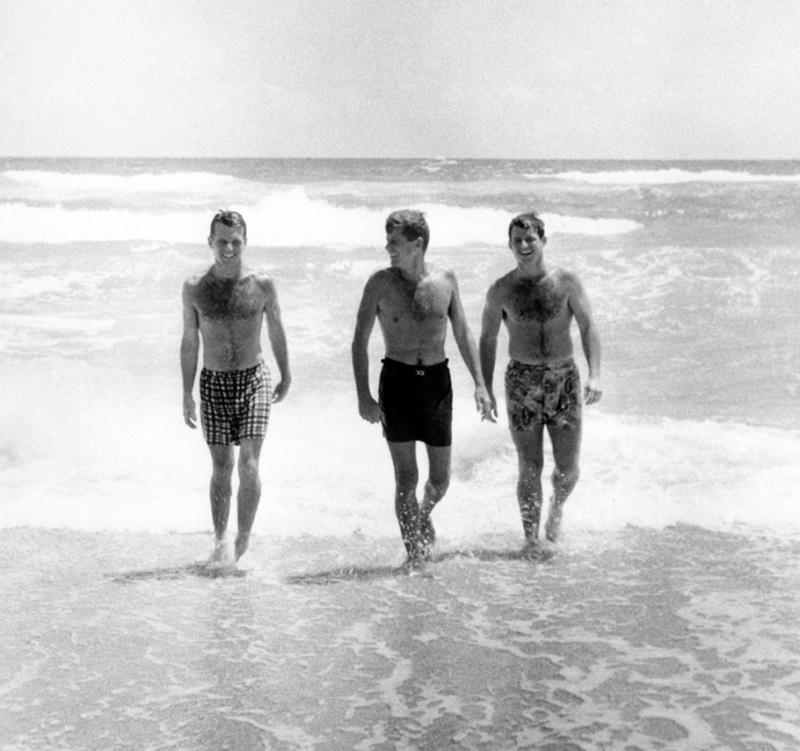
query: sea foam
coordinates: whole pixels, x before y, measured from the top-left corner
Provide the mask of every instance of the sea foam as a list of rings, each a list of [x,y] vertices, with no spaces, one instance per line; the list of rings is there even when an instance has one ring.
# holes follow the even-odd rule
[[[0,204],[0,242],[17,243],[54,243],[120,241],[162,241],[176,243],[204,242],[213,209],[176,209],[160,212],[116,208],[100,209],[33,205],[15,201]],[[385,245],[384,224],[387,214],[396,207],[341,207],[330,201],[311,197],[303,188],[295,187],[272,192],[252,204],[236,204],[229,207],[243,213],[248,222],[248,241],[251,246],[272,247],[328,247],[346,249]],[[450,247],[468,244],[504,244],[508,223],[515,214],[488,207],[462,207],[436,203],[411,205],[426,212],[432,231],[432,245]],[[633,220],[543,214],[550,234],[570,234],[591,236],[625,234],[641,226]]]
[[[557,179],[602,185],[606,184],[633,185],[679,184],[696,182],[719,183],[746,183],[769,182],[794,183],[800,182],[800,174],[754,174],[748,171],[719,170],[702,170],[694,171],[677,168],[651,170],[585,171],[567,171],[550,175],[536,174],[525,174],[530,179]]]
[[[80,195],[90,193],[190,193],[213,190],[223,191],[229,188],[235,178],[231,176],[206,172],[178,172],[158,174],[150,173],[131,175],[120,175],[96,173],[70,173],[40,170],[8,170],[0,174],[0,180],[4,179],[20,187],[33,189],[42,194],[57,192],[67,195]]]

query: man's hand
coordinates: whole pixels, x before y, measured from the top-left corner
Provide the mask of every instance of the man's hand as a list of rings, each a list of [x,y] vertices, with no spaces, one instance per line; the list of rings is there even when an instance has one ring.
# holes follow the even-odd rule
[[[183,416],[186,425],[195,430],[197,426],[197,419],[195,402],[191,393],[185,393],[183,399]]]
[[[587,405],[593,404],[599,401],[603,393],[601,388],[599,379],[589,378],[584,390],[584,400]]]
[[[362,400],[359,400],[359,413],[362,418],[368,422],[373,423],[377,423],[381,421],[381,411],[379,403],[371,397],[368,397]]]
[[[289,390],[291,383],[291,378],[284,378],[278,383],[273,391],[271,398],[271,403],[276,403],[282,401],[286,396]]]
[[[497,410],[496,402],[493,396],[490,396],[486,388],[481,386],[476,388],[474,396],[477,410],[481,415],[481,420],[487,420],[491,422],[496,422]]]

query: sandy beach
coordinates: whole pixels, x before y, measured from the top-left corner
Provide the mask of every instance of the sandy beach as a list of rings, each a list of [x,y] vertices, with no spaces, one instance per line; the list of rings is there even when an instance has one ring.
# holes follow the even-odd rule
[[[0,640],[5,677],[0,688],[0,749],[499,749],[794,749],[800,741],[800,651],[797,639],[800,544],[675,526],[659,532],[631,527],[611,535],[577,535],[552,560],[540,563],[512,559],[510,540],[488,539],[468,551],[444,549],[423,575],[409,577],[392,570],[393,540],[370,545],[320,538],[255,541],[242,577],[216,578],[199,575],[190,565],[209,542],[204,535],[105,534],[34,530],[3,530],[2,602],[15,604],[3,617]]]

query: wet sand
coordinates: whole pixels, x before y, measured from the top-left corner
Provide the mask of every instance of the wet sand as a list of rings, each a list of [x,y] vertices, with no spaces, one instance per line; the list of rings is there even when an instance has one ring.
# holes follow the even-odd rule
[[[612,534],[587,533],[570,536],[554,559],[539,563],[515,559],[513,538],[487,538],[465,552],[439,546],[440,559],[416,577],[399,574],[397,540],[326,538],[255,538],[237,577],[208,576],[192,563],[205,555],[210,542],[205,535],[106,534],[36,529],[0,530],[4,576],[0,588],[5,613],[1,622],[0,749],[511,749],[796,749],[800,744],[800,600],[800,541],[714,533],[686,525],[660,531],[631,528]]]

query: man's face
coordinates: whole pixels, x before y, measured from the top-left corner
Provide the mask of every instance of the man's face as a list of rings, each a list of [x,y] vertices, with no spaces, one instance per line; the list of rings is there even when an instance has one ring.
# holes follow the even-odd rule
[[[234,266],[240,262],[243,250],[246,246],[246,241],[244,237],[244,230],[240,227],[230,227],[218,221],[214,226],[214,232],[209,238],[208,242],[214,253],[216,263],[223,267]]]
[[[537,264],[541,262],[543,249],[547,239],[540,239],[534,226],[524,228],[512,226],[509,242],[509,246],[518,264]]]
[[[412,241],[404,237],[401,228],[397,227],[386,235],[386,250],[389,256],[392,267],[406,267],[413,259],[416,254],[421,252],[422,244],[422,238]]]

